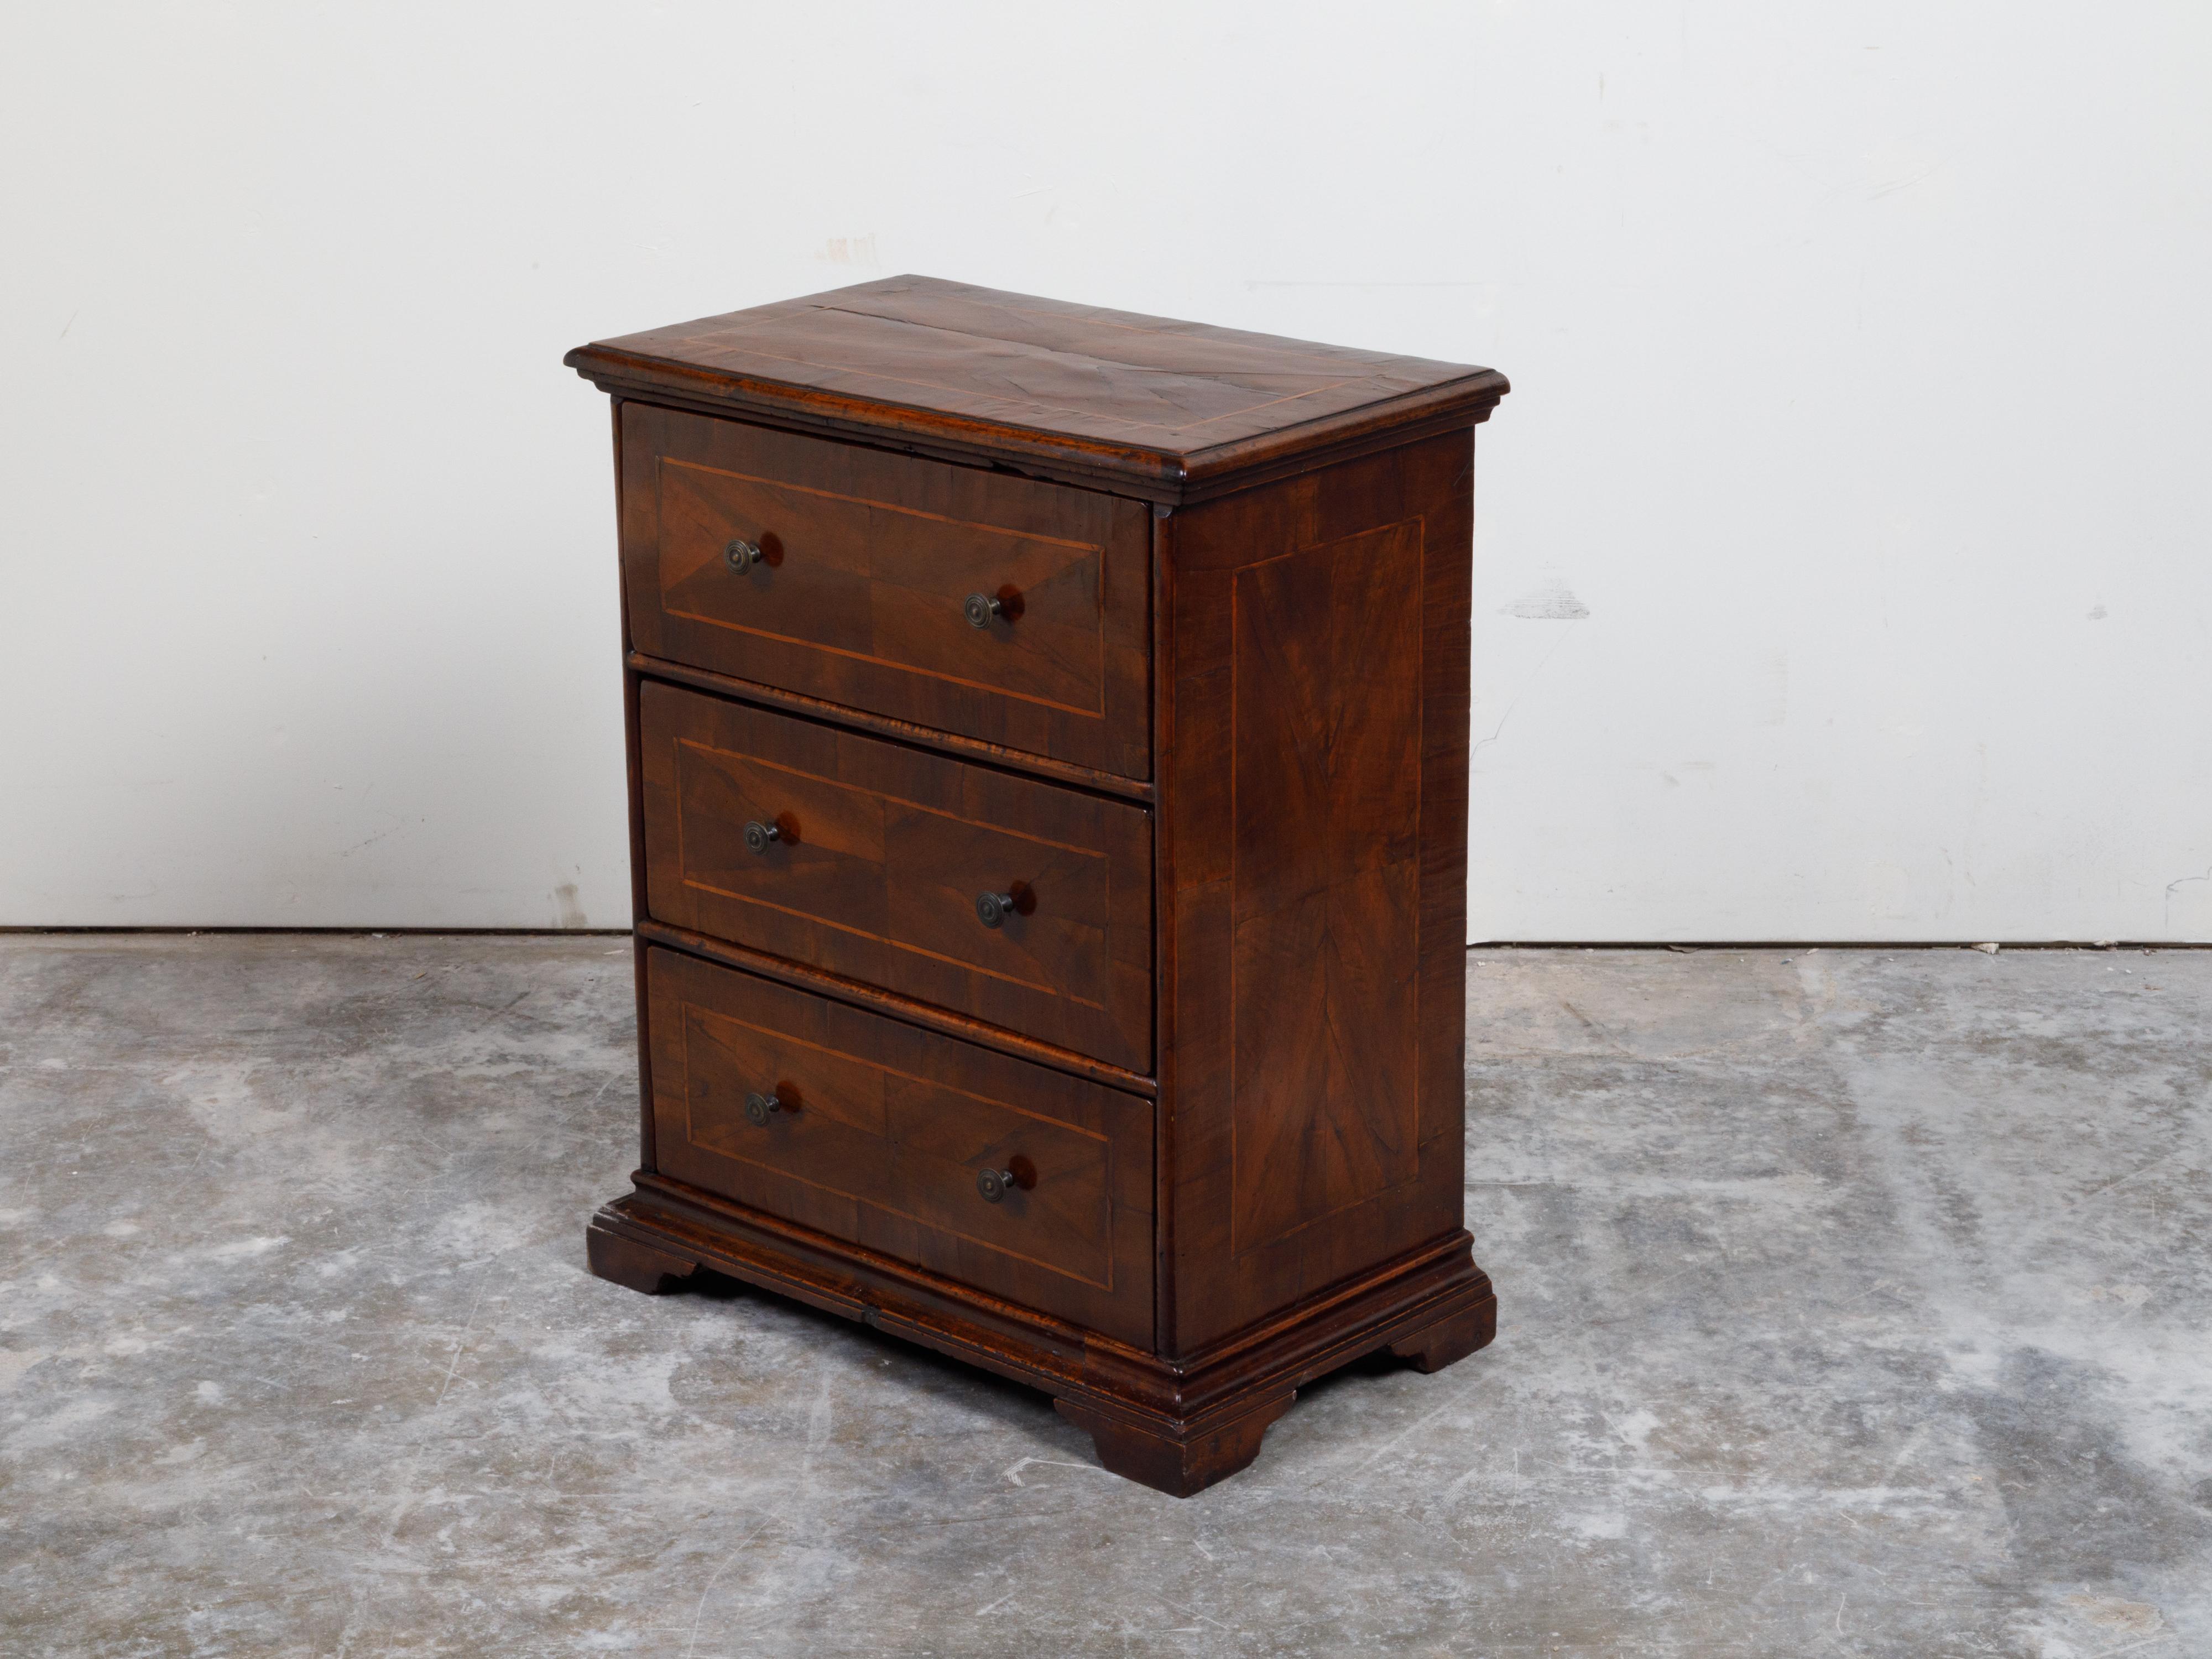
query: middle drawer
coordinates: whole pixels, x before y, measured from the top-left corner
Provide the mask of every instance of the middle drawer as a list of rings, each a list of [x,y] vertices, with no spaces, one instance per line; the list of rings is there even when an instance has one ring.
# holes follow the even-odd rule
[[[1151,823],[1144,808],[650,680],[639,688],[647,901],[654,918],[878,986],[1142,1073],[1152,1062]]]

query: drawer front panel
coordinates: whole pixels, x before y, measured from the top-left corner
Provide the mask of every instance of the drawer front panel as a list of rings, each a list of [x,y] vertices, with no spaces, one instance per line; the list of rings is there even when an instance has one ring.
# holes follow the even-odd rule
[[[1120,498],[629,403],[622,406],[623,552],[633,641],[641,652],[1122,775],[1149,777],[1149,510]],[[1002,613],[973,626],[965,611],[971,594],[999,603]]]
[[[1141,1099],[733,970],[657,948],[647,955],[656,1157],[665,1175],[1136,1344],[1151,1340],[1152,1105]],[[978,1188],[985,1170],[1012,1170],[1017,1181],[994,1202]],[[747,1114],[747,1097],[758,1094],[779,1103],[763,1123]]]
[[[1142,1073],[1152,1066],[1151,815],[1143,808],[663,684],[646,682],[640,698],[648,906],[654,918],[856,979]],[[993,927],[979,917],[978,900],[988,892],[1012,897],[1014,907]],[[749,844],[747,825],[773,826],[773,841]]]

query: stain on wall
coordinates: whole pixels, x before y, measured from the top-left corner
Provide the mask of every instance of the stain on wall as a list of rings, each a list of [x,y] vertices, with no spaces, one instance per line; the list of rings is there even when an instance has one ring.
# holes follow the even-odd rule
[[[555,926],[565,929],[583,929],[588,927],[586,916],[579,902],[579,887],[574,881],[558,884],[552,890],[551,896],[555,908]]]
[[[1544,620],[1583,620],[1592,614],[1562,578],[1546,578],[1502,609],[1501,614],[1528,619]]]

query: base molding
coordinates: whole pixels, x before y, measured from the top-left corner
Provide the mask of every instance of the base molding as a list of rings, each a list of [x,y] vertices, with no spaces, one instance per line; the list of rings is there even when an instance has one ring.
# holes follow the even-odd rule
[[[1260,1401],[1239,1416],[1178,1431],[1169,1425],[1121,1419],[1067,1399],[1055,1399],[1055,1409],[1068,1421],[1091,1436],[1101,1464],[1109,1471],[1176,1498],[1187,1498],[1249,1466],[1256,1458],[1266,1429],[1287,1410],[1295,1399],[1294,1392]]]
[[[1441,1369],[1490,1342],[1496,1331],[1496,1302],[1488,1277],[1473,1262],[1468,1233],[1449,1235],[1187,1357],[1163,1358],[988,1296],[951,1280],[644,1171],[634,1193],[601,1207],[586,1227],[587,1260],[594,1275],[648,1294],[664,1293],[702,1267],[908,1339],[1052,1395],[1060,1414],[1091,1435],[1103,1467],[1175,1497],[1188,1497],[1249,1465],[1266,1431],[1309,1381],[1384,1347],[1427,1372]]]
[[[1487,1345],[1495,1338],[1497,1313],[1494,1295],[1473,1304],[1425,1328],[1387,1344],[1393,1354],[1407,1360],[1425,1374],[1436,1372]]]
[[[701,1264],[690,1255],[672,1255],[626,1232],[593,1225],[586,1229],[587,1263],[593,1275],[648,1295],[659,1295],[681,1287],[682,1282],[697,1271]]]

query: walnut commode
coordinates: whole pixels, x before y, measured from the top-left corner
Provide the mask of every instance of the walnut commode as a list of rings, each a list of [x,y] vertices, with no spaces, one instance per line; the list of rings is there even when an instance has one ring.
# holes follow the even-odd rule
[[[1492,1339],[1496,1303],[1463,1227],[1462,1168],[1469,570],[1474,430],[1508,388],[1495,371],[1247,334],[906,276],[584,346],[566,360],[615,399],[644,1116],[636,1190],[602,1208],[587,1231],[593,1272],[647,1292],[708,1267],[1045,1389],[1117,1474],[1185,1496],[1246,1466],[1302,1382],[1381,1347],[1434,1370]]]

